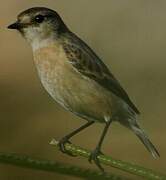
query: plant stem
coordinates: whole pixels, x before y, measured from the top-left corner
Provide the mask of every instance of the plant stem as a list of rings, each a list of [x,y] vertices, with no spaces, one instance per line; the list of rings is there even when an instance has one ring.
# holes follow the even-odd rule
[[[84,169],[76,166],[73,166],[57,162],[53,161],[45,160],[37,158],[33,158],[25,155],[21,155],[13,153],[0,153],[0,163],[3,163],[17,166],[21,167],[32,168],[30,169],[42,170],[57,173],[65,175],[78,177],[90,180],[94,179],[97,180],[123,180],[121,179],[125,180],[127,178],[122,178],[119,176],[107,173],[103,174],[101,172],[97,171],[93,171],[88,169]]]
[[[166,175],[163,175],[150,169],[145,168],[138,165],[132,163],[124,162],[120,160],[113,159],[112,157],[105,155],[99,155],[98,158],[100,162],[100,163],[113,167],[138,176],[143,177],[147,179],[156,180],[166,180]],[[90,154],[90,151],[87,150],[80,147],[76,146],[75,145],[66,143],[65,146],[66,150],[67,150],[75,155],[81,156],[87,158],[89,158]],[[50,142],[51,145],[58,146],[58,144],[59,142],[54,139]]]

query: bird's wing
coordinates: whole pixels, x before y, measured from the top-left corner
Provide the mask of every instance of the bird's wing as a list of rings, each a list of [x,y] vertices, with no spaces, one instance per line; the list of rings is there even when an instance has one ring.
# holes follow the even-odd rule
[[[69,40],[64,42],[63,45],[65,51],[67,55],[69,61],[75,69],[81,73],[83,75],[95,81],[103,87],[110,91],[123,100],[133,109],[135,113],[140,114],[139,110],[136,107],[129,98],[129,97],[119,83],[111,73],[107,67],[93,51],[91,48],[75,35],[71,34],[68,38]]]

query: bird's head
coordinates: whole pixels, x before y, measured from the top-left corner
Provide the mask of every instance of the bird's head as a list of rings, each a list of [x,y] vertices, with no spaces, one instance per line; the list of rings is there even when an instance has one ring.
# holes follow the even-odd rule
[[[36,43],[41,43],[42,40],[44,40],[52,38],[56,38],[68,30],[68,29],[61,18],[58,14],[58,13],[50,9],[42,7],[36,7],[25,10],[18,15],[17,20],[16,22],[8,26],[9,29],[15,29],[19,31],[23,36],[27,40],[32,44],[35,42]]]

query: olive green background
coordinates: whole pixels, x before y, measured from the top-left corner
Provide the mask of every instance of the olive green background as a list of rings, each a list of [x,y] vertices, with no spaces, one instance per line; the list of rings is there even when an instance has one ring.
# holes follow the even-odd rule
[[[14,152],[47,159],[56,160],[73,164],[88,168],[97,168],[93,165],[90,165],[87,161],[80,158],[75,158],[69,157],[61,153],[55,148],[49,145],[49,141],[53,138],[59,139],[74,129],[80,126],[84,121],[59,107],[49,96],[40,84],[33,61],[32,52],[30,47],[21,36],[18,32],[6,29],[6,26],[15,21],[17,14],[26,9],[35,6],[43,6],[51,8],[59,12],[66,23],[71,29],[91,46],[109,67],[114,74],[128,93],[133,101],[141,112],[140,121],[142,125],[161,154],[161,158],[157,160],[153,159],[133,133],[118,124],[113,124],[105,140],[103,147],[103,151],[115,158],[140,164],[140,165],[154,169],[164,173],[166,170],[166,144],[165,139],[166,133],[166,119],[165,115],[166,101],[166,1],[162,0],[107,0],[103,1],[95,0],[58,0],[54,1],[48,0],[30,0],[26,1],[14,0],[1,1],[0,12],[0,152]],[[9,165],[0,165],[0,179],[7,180],[50,179],[78,179],[51,173],[14,167]],[[94,149],[103,128],[103,124],[96,124],[73,138],[74,143],[90,149]],[[112,168],[106,168],[108,172],[123,174],[128,178],[129,175],[116,170]]]

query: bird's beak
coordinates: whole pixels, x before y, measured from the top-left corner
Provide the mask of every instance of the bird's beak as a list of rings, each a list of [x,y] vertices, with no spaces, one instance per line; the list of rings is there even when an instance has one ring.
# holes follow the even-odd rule
[[[17,20],[16,22],[12,24],[7,27],[9,29],[14,29],[19,30],[21,26],[21,25]]]

